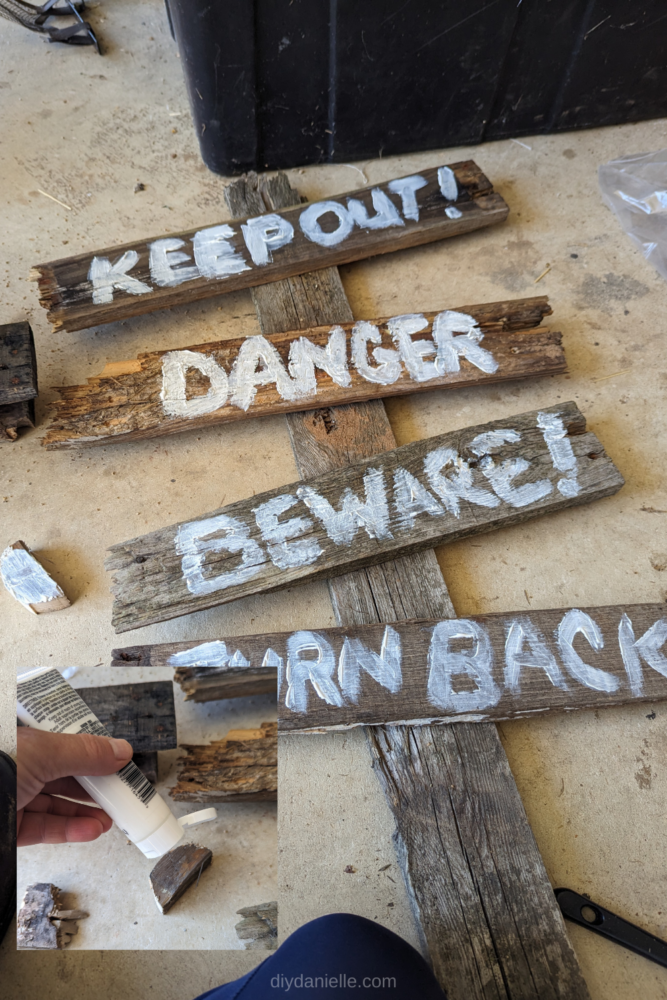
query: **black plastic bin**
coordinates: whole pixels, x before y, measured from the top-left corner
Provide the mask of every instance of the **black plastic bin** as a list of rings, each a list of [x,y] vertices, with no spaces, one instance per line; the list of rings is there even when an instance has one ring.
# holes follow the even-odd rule
[[[167,0],[173,33],[179,47],[203,159],[212,171],[229,175],[252,169],[277,169],[318,162],[341,162],[502,138],[622,123],[667,115],[667,7],[664,0],[332,0]]]

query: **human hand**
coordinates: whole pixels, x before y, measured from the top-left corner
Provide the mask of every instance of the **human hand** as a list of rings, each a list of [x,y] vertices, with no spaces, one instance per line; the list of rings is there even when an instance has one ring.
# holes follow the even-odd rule
[[[92,799],[72,775],[99,776],[117,772],[130,761],[133,752],[130,744],[124,740],[86,734],[68,734],[50,733],[26,727],[18,727],[17,735],[17,846],[93,841],[111,828],[113,822],[104,811],[92,803]]]

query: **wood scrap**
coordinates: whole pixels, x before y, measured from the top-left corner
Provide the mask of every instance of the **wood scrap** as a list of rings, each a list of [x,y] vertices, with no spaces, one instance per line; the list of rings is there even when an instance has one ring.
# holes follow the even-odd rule
[[[209,849],[190,843],[177,846],[163,855],[150,873],[150,880],[158,909],[165,915],[175,903],[196,880],[197,886],[202,873],[212,862],[212,853]]]
[[[146,682],[84,688],[76,691],[113,737],[127,740],[131,744],[136,755],[174,749],[178,746],[172,681],[151,681]]]
[[[14,404],[33,399],[38,393],[36,360],[33,333],[28,322],[19,322],[0,326],[0,407]]]
[[[78,933],[77,921],[88,916],[86,912],[76,909],[64,909],[61,898],[61,890],[51,883],[37,883],[27,887],[18,917],[17,930],[17,948],[22,949],[55,950],[64,948],[71,942],[71,938]]]
[[[19,540],[6,548],[0,557],[0,575],[5,587],[13,597],[28,610],[35,614],[42,614],[62,610],[70,606],[70,602],[59,585],[53,580],[25,543]]]
[[[34,428],[36,424],[34,400],[29,400],[7,405],[0,406],[0,442],[15,442],[18,438],[20,428]]]
[[[244,918],[235,925],[236,935],[244,942],[245,950],[267,950],[271,951],[277,949],[277,931],[278,905],[276,901],[242,908],[235,912]]]
[[[178,761],[179,769],[178,782],[169,794],[177,801],[202,802],[236,802],[275,801],[277,797],[277,722],[264,722],[259,729],[230,730],[226,737],[207,745],[183,745],[188,757]]]

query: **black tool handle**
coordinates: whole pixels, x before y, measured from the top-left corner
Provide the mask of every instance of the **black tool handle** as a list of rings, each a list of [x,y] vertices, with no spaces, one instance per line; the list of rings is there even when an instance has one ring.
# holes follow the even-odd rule
[[[564,917],[599,934],[636,953],[641,955],[667,968],[667,943],[597,904],[586,897],[566,888],[558,888],[554,890],[559,906]]]

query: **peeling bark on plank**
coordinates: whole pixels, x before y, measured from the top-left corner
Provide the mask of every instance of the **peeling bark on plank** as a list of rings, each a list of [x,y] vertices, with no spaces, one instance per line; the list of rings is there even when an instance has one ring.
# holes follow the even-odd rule
[[[177,801],[208,803],[227,802],[275,801],[277,797],[277,723],[262,723],[261,728],[252,730],[231,730],[224,739],[205,745],[183,745],[189,756],[179,762],[179,775],[178,782],[169,795]]]
[[[326,348],[334,329],[337,337],[345,333],[345,365],[342,370],[350,384],[339,384],[344,377],[338,373],[336,382],[322,367],[315,370],[315,387],[293,399],[274,382],[257,386],[254,398],[244,410],[229,390],[213,389],[208,365],[225,380],[232,372],[242,346],[253,339],[246,337],[139,355],[137,359],[109,363],[100,375],[89,378],[86,385],[57,387],[62,398],[55,403],[56,414],[41,443],[48,449],[88,446],[167,435],[197,428],[274,414],[439,389],[476,386],[510,380],[558,374],[567,369],[559,333],[536,327],[551,310],[545,297],[457,307],[455,312],[474,318],[482,335],[481,348],[485,353],[476,365],[466,357],[439,360],[440,374],[433,368],[418,378],[411,376],[405,357],[401,364],[386,319],[372,320],[382,339],[380,348],[391,351],[397,367],[390,385],[381,381],[373,355],[375,342],[366,344],[363,355],[373,372],[360,372],[352,342],[353,323],[330,325],[266,336],[266,341],[275,348],[284,367],[284,379],[292,386],[290,361],[304,336],[319,349]],[[418,343],[432,338],[432,323],[444,311],[422,313],[429,326],[420,331]],[[466,324],[459,319],[459,333],[466,333]],[[206,367],[206,374],[196,368],[196,363]],[[469,345],[467,336],[457,341]]]
[[[72,937],[78,933],[77,921],[88,916],[86,912],[77,909],[68,911],[63,908],[59,888],[50,883],[38,883],[27,887],[18,917],[17,928],[17,948],[22,949],[55,950],[65,948],[70,942]]]
[[[242,908],[235,912],[244,918],[234,926],[239,939],[243,941],[246,950],[263,950],[272,951],[277,948],[277,933],[278,905],[276,901]]]
[[[176,902],[196,880],[197,886],[202,873],[212,862],[212,851],[191,843],[179,845],[168,852],[160,859],[150,873],[150,881],[158,908],[165,915]]]

